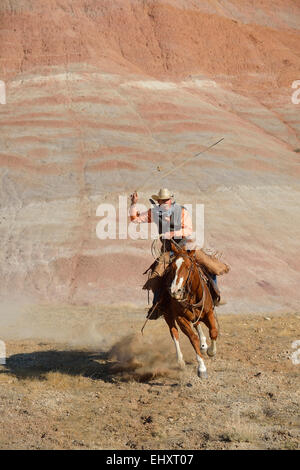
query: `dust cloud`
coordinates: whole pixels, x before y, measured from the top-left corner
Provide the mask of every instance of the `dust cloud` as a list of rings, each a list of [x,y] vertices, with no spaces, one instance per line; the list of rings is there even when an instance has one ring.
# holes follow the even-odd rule
[[[173,350],[173,343],[168,333],[167,329],[161,335],[161,321],[160,325],[156,325],[152,329],[151,333],[146,336],[137,333],[125,336],[115,343],[109,350],[109,358],[114,362],[111,368],[111,372],[118,375],[122,380],[127,381],[133,380],[138,381],[143,381],[162,377],[177,378],[180,370],[177,364],[176,359],[175,350]]]
[[[145,319],[143,309],[130,307],[129,305],[110,306],[34,305],[32,299],[25,298],[14,301],[2,301],[0,312],[0,340],[5,341],[14,340],[41,340],[45,342],[53,343],[57,346],[63,345],[64,349],[106,353],[110,364],[110,373],[125,381],[133,380],[138,381],[148,380],[158,377],[178,378],[180,370],[177,364],[174,345],[169,333],[169,329],[162,318],[154,322],[148,322],[142,335],[141,328]],[[180,343],[185,359],[194,362],[193,351],[185,335],[180,335]]]

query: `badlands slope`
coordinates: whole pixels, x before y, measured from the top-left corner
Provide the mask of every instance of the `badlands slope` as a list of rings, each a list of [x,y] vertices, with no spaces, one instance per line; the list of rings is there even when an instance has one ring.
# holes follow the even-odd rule
[[[233,269],[219,281],[228,302],[221,312],[287,312],[299,309],[299,185],[300,105],[292,102],[293,82],[300,79],[299,31],[300,27],[300,2],[290,0],[262,1],[128,0],[2,0],[0,7],[0,79],[6,83],[6,104],[0,105],[1,140],[0,145],[0,237],[0,291],[2,299],[27,298],[34,302],[73,303],[146,303],[146,293],[140,290],[144,279],[142,273],[152,260],[149,240],[118,239],[98,240],[96,208],[103,203],[118,205],[120,196],[127,196],[141,185],[140,202],[147,205],[149,196],[165,185],[172,189],[179,203],[205,204],[205,244],[220,250]],[[221,143],[168,177],[161,179],[157,166],[166,171],[223,137]]]

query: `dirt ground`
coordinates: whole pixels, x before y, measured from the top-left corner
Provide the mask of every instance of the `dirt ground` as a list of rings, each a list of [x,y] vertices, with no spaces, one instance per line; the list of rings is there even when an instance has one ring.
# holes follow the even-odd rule
[[[5,365],[0,366],[0,414],[1,420],[0,449],[236,449],[300,449],[299,380],[300,364],[295,364],[291,359],[293,341],[300,340],[300,314],[257,316],[222,315],[220,310],[218,314],[220,329],[217,355],[213,358],[205,357],[209,378],[201,381],[197,376],[195,355],[187,339],[181,334],[182,349],[187,365],[183,372],[177,367],[174,347],[163,319],[148,322],[142,337],[140,330],[144,321],[144,310],[126,307],[97,310],[86,307],[52,309],[43,307],[39,312],[40,324],[40,337],[45,338],[41,330],[48,331],[48,340],[23,338],[6,340],[7,360]],[[55,341],[55,327],[59,341]],[[87,324],[92,325],[92,330],[87,330]]]

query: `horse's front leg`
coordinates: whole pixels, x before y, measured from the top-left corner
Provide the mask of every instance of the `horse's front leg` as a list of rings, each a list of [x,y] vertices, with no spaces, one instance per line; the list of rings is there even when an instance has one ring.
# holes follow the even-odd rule
[[[199,337],[200,343],[200,348],[202,352],[206,352],[208,347],[207,345],[206,338],[205,334],[204,334],[200,324],[200,322],[199,321],[196,325],[196,329]]]
[[[170,333],[172,338],[174,342],[175,348],[176,349],[177,361],[179,365],[182,370],[185,366],[185,362],[180,348],[179,340],[179,336],[178,329],[175,322],[174,318],[166,314],[164,317],[169,327]]]
[[[218,335],[218,331],[214,313],[214,311],[212,310],[208,312],[208,313],[203,319],[204,323],[206,324],[209,329],[209,332],[211,340],[211,344],[207,350],[207,354],[211,357],[215,356],[217,351],[216,344],[217,337]]]
[[[201,352],[199,339],[197,335],[194,331],[192,326],[191,325],[190,321],[183,317],[178,317],[177,320],[178,324],[180,328],[186,335],[189,339],[196,353],[196,357],[198,364],[198,370],[197,370],[199,378],[207,378],[207,372],[206,368]]]

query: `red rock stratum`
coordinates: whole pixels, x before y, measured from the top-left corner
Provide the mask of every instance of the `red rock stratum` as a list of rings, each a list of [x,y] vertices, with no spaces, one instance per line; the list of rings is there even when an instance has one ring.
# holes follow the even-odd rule
[[[294,311],[299,308],[299,191],[300,105],[291,99],[298,92],[291,85],[300,78],[299,32],[300,26],[300,1],[228,1],[162,0],[158,1],[126,0],[2,0],[0,7],[0,78],[6,84],[6,105],[0,105],[1,142],[0,147],[0,232],[2,244],[0,259],[1,295],[6,298],[26,296],[35,301],[86,303],[130,302],[140,304],[147,300],[141,289],[143,272],[151,260],[150,242],[118,239],[101,241],[96,237],[96,208],[102,203],[119,204],[119,196],[125,196],[138,186],[145,184],[140,194],[141,203],[147,204],[149,196],[161,186],[171,187],[179,203],[205,203],[205,242],[221,251],[233,270],[219,282],[228,302],[223,312]],[[166,171],[222,137],[222,143],[163,180],[156,166]]]

